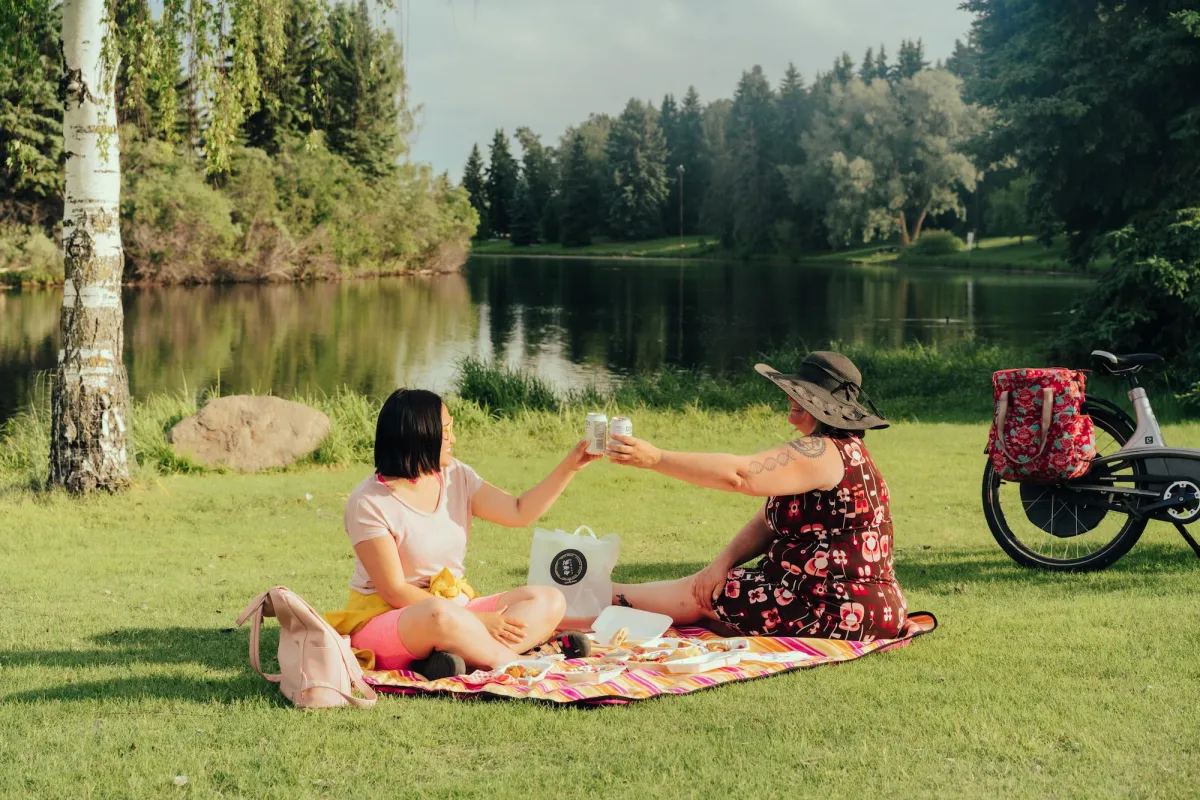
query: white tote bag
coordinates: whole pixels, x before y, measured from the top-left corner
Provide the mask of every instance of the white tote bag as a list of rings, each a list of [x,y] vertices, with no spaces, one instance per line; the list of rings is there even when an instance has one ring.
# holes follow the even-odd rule
[[[620,536],[612,534],[599,538],[586,526],[580,526],[573,535],[561,530],[536,529],[533,538],[527,584],[532,585],[554,586],[562,591],[567,600],[567,617],[593,617],[611,605],[612,588],[611,573],[618,559],[620,548]]]

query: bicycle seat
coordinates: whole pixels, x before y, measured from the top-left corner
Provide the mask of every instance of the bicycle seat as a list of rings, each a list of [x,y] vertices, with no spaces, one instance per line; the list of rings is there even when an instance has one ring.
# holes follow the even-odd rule
[[[1165,359],[1160,355],[1148,353],[1142,353],[1119,355],[1096,349],[1091,355],[1105,370],[1114,375],[1140,371],[1143,367],[1163,363]]]

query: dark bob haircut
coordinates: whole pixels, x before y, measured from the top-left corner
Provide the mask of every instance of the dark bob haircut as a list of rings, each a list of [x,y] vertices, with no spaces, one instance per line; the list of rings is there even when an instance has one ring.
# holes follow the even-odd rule
[[[384,477],[412,479],[439,471],[443,438],[441,410],[443,403],[439,395],[426,390],[414,389],[398,389],[387,398],[378,416],[374,452],[375,472]]]

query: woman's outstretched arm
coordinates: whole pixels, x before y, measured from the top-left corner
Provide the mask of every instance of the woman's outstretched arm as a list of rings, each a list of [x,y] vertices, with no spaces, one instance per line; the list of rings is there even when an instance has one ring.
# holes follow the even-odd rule
[[[763,497],[777,495],[798,494],[818,489],[829,489],[841,482],[844,472],[841,457],[827,438],[815,436],[800,438],[778,447],[750,456],[716,453],[694,453],[665,451],[639,438],[613,435],[610,442],[608,454],[613,463],[643,468],[702,487]]]
[[[487,482],[481,486],[472,499],[472,515],[508,527],[527,527],[547,512],[578,471],[592,461],[602,457],[586,453],[587,440],[582,440],[573,448],[559,465],[537,485],[517,497]]]

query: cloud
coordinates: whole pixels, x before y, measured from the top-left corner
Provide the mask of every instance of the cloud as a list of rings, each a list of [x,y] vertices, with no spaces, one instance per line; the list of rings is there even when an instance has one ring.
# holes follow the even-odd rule
[[[807,77],[826,69],[843,50],[858,60],[865,49],[883,43],[894,56],[901,39],[923,37],[930,61],[947,57],[969,26],[970,16],[957,8],[960,0],[842,0],[743,0],[739,2],[708,0],[444,0],[440,2],[399,0],[390,20],[395,27],[408,3],[408,63],[412,102],[424,105],[413,157],[458,177],[473,142],[484,146],[498,127],[510,133],[524,124],[554,143],[565,128],[595,112],[618,113],[631,96],[659,102],[667,91],[680,96],[693,84],[705,101],[731,96],[740,73],[759,63],[776,82],[791,61]]]

